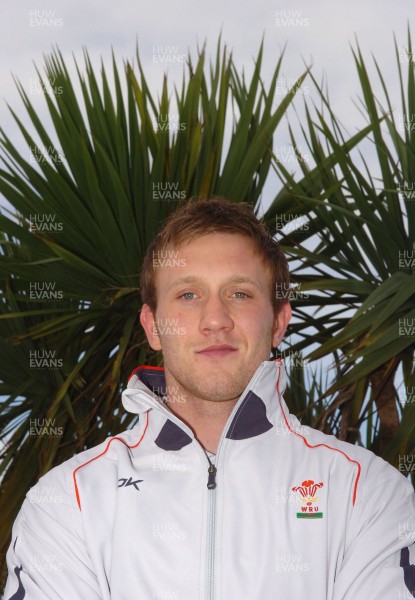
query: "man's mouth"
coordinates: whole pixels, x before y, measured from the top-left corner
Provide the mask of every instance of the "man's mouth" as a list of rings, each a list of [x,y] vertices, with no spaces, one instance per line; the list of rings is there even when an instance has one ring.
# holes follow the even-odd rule
[[[196,354],[206,357],[211,358],[222,358],[227,356],[237,351],[237,348],[227,344],[218,344],[212,345],[207,347],[202,350],[196,352]]]

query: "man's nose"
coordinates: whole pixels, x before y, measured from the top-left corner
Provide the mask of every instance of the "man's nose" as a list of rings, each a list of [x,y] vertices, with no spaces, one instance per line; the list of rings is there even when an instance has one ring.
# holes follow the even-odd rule
[[[210,296],[204,304],[201,315],[200,322],[200,331],[216,331],[222,329],[233,329],[234,323],[229,313],[229,309],[224,301],[221,297],[216,295],[217,296]]]

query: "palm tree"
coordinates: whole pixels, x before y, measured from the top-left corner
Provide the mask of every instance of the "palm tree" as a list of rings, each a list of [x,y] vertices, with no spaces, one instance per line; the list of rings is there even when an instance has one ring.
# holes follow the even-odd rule
[[[412,473],[415,444],[415,125],[415,77],[411,38],[408,31],[407,71],[406,82],[402,68],[402,53],[395,42],[401,104],[400,115],[396,115],[379,64],[375,64],[384,95],[383,105],[376,98],[359,45],[353,53],[362,91],[362,110],[367,119],[378,164],[376,175],[367,166],[364,156],[349,151],[340,126],[323,94],[321,98],[323,106],[314,122],[306,106],[307,128],[302,127],[307,146],[316,166],[312,170],[301,160],[302,178],[294,178],[280,161],[277,166],[283,185],[267,215],[268,223],[275,223],[275,215],[290,212],[304,218],[307,225],[282,236],[281,243],[291,257],[293,278],[302,291],[295,302],[297,321],[291,331],[298,336],[290,351],[309,351],[309,360],[326,358],[332,362],[331,382],[323,388],[318,377],[312,378],[316,398],[311,401],[304,389],[297,399],[298,411],[315,426],[353,443],[357,441],[381,455],[406,474]],[[300,144],[292,133],[293,147]]]

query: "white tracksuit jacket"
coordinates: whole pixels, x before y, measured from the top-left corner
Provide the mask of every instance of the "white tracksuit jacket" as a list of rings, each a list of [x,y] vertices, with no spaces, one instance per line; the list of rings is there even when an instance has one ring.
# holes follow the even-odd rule
[[[213,467],[189,428],[169,411],[151,389],[163,392],[164,371],[153,367],[136,369],[122,398],[125,409],[140,415],[138,426],[78,455],[50,471],[31,489],[15,523],[8,558],[9,575],[4,600],[272,600],[401,600],[415,598],[415,507],[413,487],[398,471],[372,453],[302,425],[288,411],[282,396],[286,376],[281,361],[262,362],[236,405],[223,433]]]

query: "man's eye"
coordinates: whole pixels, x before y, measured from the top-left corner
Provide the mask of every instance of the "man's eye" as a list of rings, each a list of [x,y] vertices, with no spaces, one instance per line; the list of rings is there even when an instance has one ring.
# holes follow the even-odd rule
[[[187,300],[195,299],[193,298],[197,295],[193,292],[185,292],[178,297]]]
[[[241,291],[237,291],[233,294],[238,298],[247,298],[249,297],[247,293]]]

